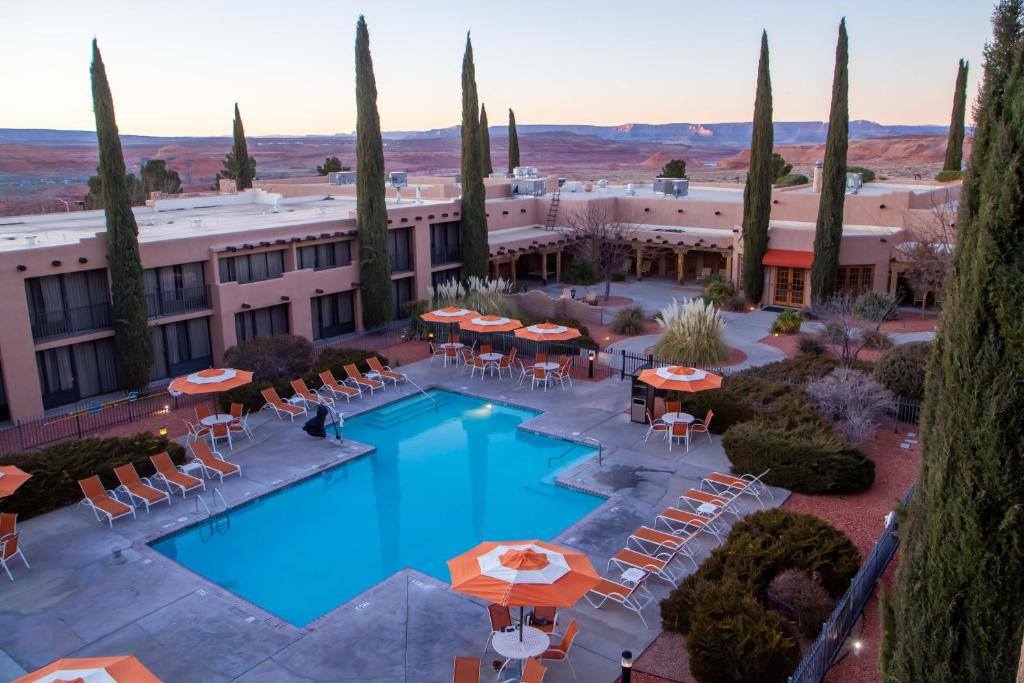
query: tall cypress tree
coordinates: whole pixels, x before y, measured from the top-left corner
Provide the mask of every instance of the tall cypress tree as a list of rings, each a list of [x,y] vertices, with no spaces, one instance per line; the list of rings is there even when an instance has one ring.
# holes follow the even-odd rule
[[[968,62],[960,58],[955,87],[953,105],[943,168],[947,171],[961,171],[965,130],[965,119],[966,111]]]
[[[368,329],[389,322],[393,316],[393,309],[388,241],[387,212],[385,200],[385,172],[383,147],[377,103],[377,94],[367,27],[364,17],[360,16],[357,22],[355,48],[357,127],[356,157],[357,177],[357,224],[359,248],[360,295],[363,325]]]
[[[480,158],[481,144],[479,128],[478,100],[472,46],[468,32],[462,68],[462,121],[461,136],[462,148],[461,171],[462,192],[461,209],[461,229],[464,276],[488,277],[489,253],[485,201],[486,195],[481,173],[482,164]]]
[[[242,120],[240,114],[238,104],[235,102],[233,126],[233,142],[232,153],[236,167],[236,187],[239,191],[251,188],[254,175],[254,164],[249,157]]]
[[[489,126],[486,112],[485,105],[481,103],[480,110],[480,123],[479,121],[481,148],[481,161],[482,165],[481,172],[484,178],[489,177],[493,172],[489,134]]]
[[[112,313],[118,384],[124,390],[140,389],[148,385],[153,359],[153,351],[144,292],[144,281],[138,241],[138,227],[131,207],[125,165],[109,86],[102,57],[94,38],[91,71],[92,92],[99,150],[99,173],[103,186],[103,206],[105,210],[107,253],[112,295]]]
[[[520,166],[520,155],[515,116],[513,111],[510,107],[509,112],[508,137],[508,172],[512,173],[515,167]]]
[[[750,165],[744,193],[743,234],[744,245],[743,262],[743,289],[746,299],[753,304],[759,303],[763,295],[764,269],[762,262],[767,248],[768,232],[771,210],[771,193],[773,181],[773,109],[767,34],[763,31],[761,42],[753,120]]]
[[[885,680],[948,683],[963,681],[1013,681],[1024,627],[1024,473],[1024,320],[1020,314],[1024,304],[1024,44],[1021,40],[1021,1],[1015,0],[997,5],[994,41],[986,51],[984,83],[975,116],[984,144],[974,147],[963,191],[976,203],[962,202],[957,224],[958,238],[939,331],[926,380],[925,403],[921,422],[922,464],[914,497],[901,533],[905,548],[895,587],[883,610],[884,637],[881,662]],[[1007,71],[1009,55],[1015,54],[1012,70]]]
[[[816,226],[813,262],[811,272],[811,294],[816,299],[827,299],[834,294],[837,283],[845,197],[849,118],[848,111],[848,43],[844,17],[840,23],[838,40],[836,48],[832,98],[824,161],[822,184]]]

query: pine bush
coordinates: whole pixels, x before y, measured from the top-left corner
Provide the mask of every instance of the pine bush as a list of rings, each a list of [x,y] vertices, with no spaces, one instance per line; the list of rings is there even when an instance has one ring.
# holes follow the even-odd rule
[[[933,350],[933,344],[929,342],[914,342],[893,347],[884,353],[875,365],[873,373],[876,380],[895,394],[909,399],[918,400],[923,399],[927,366]]]

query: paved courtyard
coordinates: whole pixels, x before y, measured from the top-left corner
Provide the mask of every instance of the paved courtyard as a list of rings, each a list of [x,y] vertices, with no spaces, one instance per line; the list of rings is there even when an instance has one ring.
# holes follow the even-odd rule
[[[188,682],[247,681],[451,681],[451,660],[457,655],[480,657],[489,628],[485,602],[451,591],[447,584],[411,569],[404,569],[303,629],[287,624],[149,548],[146,542],[205,519],[209,515],[190,498],[117,523],[111,531],[82,508],[68,507],[20,524],[31,570],[15,566],[15,582],[0,580],[0,680],[6,680],[60,657],[135,654],[163,680]],[[670,453],[662,440],[642,441],[647,427],[628,421],[629,383],[613,379],[596,382],[577,381],[572,389],[533,390],[510,379],[476,379],[423,361],[400,368],[423,387],[435,386],[544,411],[520,427],[575,441],[590,437],[602,443],[602,454],[562,474],[558,482],[607,496],[604,504],[551,540],[587,553],[602,575],[608,558],[622,548],[630,531],[643,524],[653,525],[655,515],[711,470],[729,471],[719,438],[700,435],[689,454],[679,447]],[[244,474],[217,486],[230,508],[352,458],[373,456],[373,444],[311,440],[296,424],[278,421],[265,413],[254,420],[256,440],[236,447],[231,459],[242,466]],[[622,649],[639,653],[658,635],[659,611],[656,603],[645,610],[646,629],[635,614],[611,603],[599,611],[582,602],[558,618],[561,625],[576,616],[580,626],[572,657],[579,681],[613,681]],[[412,387],[354,401],[343,413],[351,415],[412,394]],[[573,681],[567,666],[552,662],[546,681]],[[670,591],[666,583],[654,579],[648,583],[659,600]],[[488,666],[497,656],[492,651],[483,658],[482,680],[495,680]],[[773,489],[773,505],[780,505],[789,493]],[[712,544],[702,537],[701,560]]]

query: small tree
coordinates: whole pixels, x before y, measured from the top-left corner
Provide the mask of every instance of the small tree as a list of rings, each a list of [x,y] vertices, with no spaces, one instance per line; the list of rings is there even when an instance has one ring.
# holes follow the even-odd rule
[[[176,194],[182,192],[180,175],[175,171],[167,168],[166,161],[162,159],[150,159],[142,166],[140,174],[145,196],[148,198],[151,193],[158,192],[165,194]]]
[[[351,171],[351,167],[342,165],[339,158],[335,156],[326,157],[324,164],[316,167],[317,174],[321,176],[325,176],[333,172]]]
[[[672,159],[664,165],[659,173],[659,177],[672,178],[686,178],[686,162],[682,159]]]
[[[956,240],[956,220],[957,204],[935,204],[926,218],[908,217],[906,224],[907,239],[897,247],[898,260],[906,264],[904,274],[911,289],[924,306],[930,293],[938,300],[944,297]]]
[[[635,238],[636,230],[626,224],[616,221],[609,209],[602,205],[588,204],[587,208],[571,212],[567,219],[573,241],[571,248],[574,254],[593,263],[600,272],[605,285],[604,299],[608,300],[613,276],[628,267],[635,252],[631,242]]]
[[[225,179],[233,179],[236,183],[236,189],[240,191],[251,188],[255,173],[256,162],[254,158],[249,156],[243,124],[237,103],[235,103],[233,125],[233,143],[232,150],[225,156],[222,170],[217,173],[216,180]]]
[[[824,416],[834,421],[838,430],[852,443],[861,443],[870,438],[893,405],[893,395],[871,377],[858,371],[845,367],[839,367],[827,376],[808,385],[805,391]]]
[[[782,156],[776,152],[772,152],[770,164],[772,181],[775,181],[791,173],[793,167],[792,164],[788,164]]]
[[[104,209],[103,179],[98,170],[97,175],[90,176],[87,182],[88,189],[84,199],[84,208],[87,210]],[[143,184],[138,177],[131,173],[125,173],[125,180],[128,190],[129,201],[131,206],[142,206],[145,202],[146,193]]]
[[[512,173],[515,167],[520,166],[520,154],[515,116],[513,111],[510,107],[509,112],[508,135],[508,173]]]
[[[857,301],[851,295],[842,294],[823,300],[817,300],[811,307],[812,315],[825,325],[820,337],[824,343],[838,347],[841,364],[850,368],[855,364],[861,351],[870,346],[880,333],[882,323],[893,316],[896,310],[896,303],[894,297],[886,296],[884,305],[873,306],[871,314],[867,316],[858,314]]]

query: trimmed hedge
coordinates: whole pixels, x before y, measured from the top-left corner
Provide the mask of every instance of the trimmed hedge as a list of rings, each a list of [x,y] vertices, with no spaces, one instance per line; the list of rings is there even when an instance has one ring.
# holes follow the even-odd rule
[[[0,456],[0,464],[16,466],[33,475],[16,493],[3,501],[3,511],[18,513],[22,519],[33,517],[82,500],[82,494],[77,481],[98,474],[107,489],[115,488],[119,483],[113,472],[114,467],[132,462],[141,476],[149,476],[155,472],[148,457],[167,450],[175,464],[181,464],[186,456],[183,447],[167,438],[144,432],[129,437],[89,438],[66,441],[34,451]]]
[[[819,574],[823,588],[834,598],[843,594],[860,566],[861,558],[854,544],[843,532],[815,516],[778,509],[771,509],[750,514],[734,524],[725,543],[714,549],[695,573],[689,576],[661,602],[662,627],[666,630],[688,634],[699,612],[722,609],[709,599],[708,586],[731,587],[728,598],[739,599],[746,595],[753,596],[761,605],[769,585],[775,577],[786,570],[795,569]]]
[[[872,486],[875,474],[875,464],[851,444],[842,439],[831,425],[822,418],[818,422],[793,420],[778,414],[770,418],[761,418],[731,426],[723,435],[723,446],[735,472],[759,473],[771,469],[765,479],[768,484],[807,494],[839,494],[860,492]]]
[[[885,352],[875,365],[873,373],[875,380],[897,395],[916,400],[923,399],[926,371],[932,351],[932,342],[914,342],[893,347]]]
[[[313,357],[313,347],[310,341],[304,337],[296,335],[275,335],[250,339],[227,349],[224,354],[224,366],[253,371],[253,380],[258,381],[286,377],[296,377],[309,371]]]
[[[310,389],[321,387],[322,383],[318,373],[329,369],[340,382],[347,376],[343,366],[354,362],[362,372],[370,371],[366,359],[372,356],[378,357],[383,365],[389,365],[388,359],[379,353],[358,349],[340,347],[324,349],[311,368],[304,372],[289,376],[264,379],[221,393],[218,398],[220,409],[227,413],[232,403],[242,403],[244,411],[258,411],[265,403],[261,393],[263,389],[274,387],[281,398],[286,399],[294,394],[290,384],[291,380],[301,376]]]
[[[702,594],[708,608],[696,611],[687,641],[691,674],[702,683],[734,683],[738,681],[756,681],[760,683],[784,683],[799,664],[801,657],[799,642],[791,633],[788,621],[778,613],[764,609],[753,596],[745,592],[734,581],[721,584],[707,583]]]

